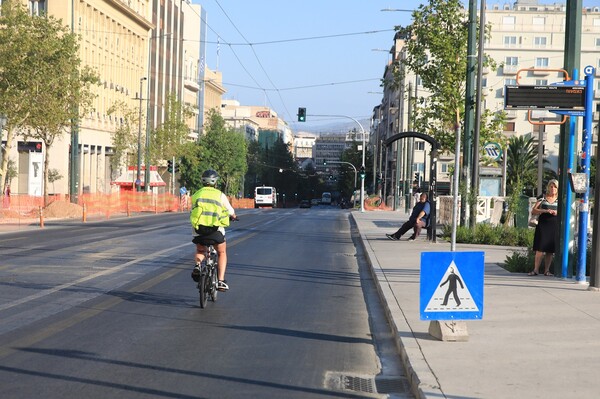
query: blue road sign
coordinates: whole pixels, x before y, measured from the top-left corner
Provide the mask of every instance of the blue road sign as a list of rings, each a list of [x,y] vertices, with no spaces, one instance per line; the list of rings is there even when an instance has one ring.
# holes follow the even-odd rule
[[[185,186],[184,186],[180,188],[180,195],[182,195],[182,196],[186,194],[187,192],[187,190]]]
[[[457,320],[482,319],[483,313],[484,252],[421,252],[420,294],[420,320]]]

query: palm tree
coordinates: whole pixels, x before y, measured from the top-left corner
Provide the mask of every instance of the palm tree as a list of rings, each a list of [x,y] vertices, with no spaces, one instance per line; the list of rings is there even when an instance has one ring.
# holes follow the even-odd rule
[[[533,144],[533,138],[513,137],[509,139],[507,150],[507,191],[509,195],[515,194],[520,195],[522,190],[531,190],[532,193],[536,186],[537,172],[537,151]],[[517,193],[513,192],[516,190],[520,192]]]

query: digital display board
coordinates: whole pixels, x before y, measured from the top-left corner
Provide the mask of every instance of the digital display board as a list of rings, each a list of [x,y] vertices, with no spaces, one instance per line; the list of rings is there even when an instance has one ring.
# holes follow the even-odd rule
[[[583,110],[585,107],[585,86],[548,86],[526,85],[505,85],[505,109],[539,109],[572,110]]]

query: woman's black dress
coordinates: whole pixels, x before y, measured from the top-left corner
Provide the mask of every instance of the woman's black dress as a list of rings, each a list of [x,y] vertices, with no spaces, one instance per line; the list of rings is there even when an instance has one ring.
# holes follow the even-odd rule
[[[543,213],[539,215],[538,224],[535,230],[533,246],[533,250],[548,253],[555,253],[555,247],[556,233],[558,224],[557,215],[552,215],[548,213]],[[546,200],[546,198],[543,198],[539,208],[545,210],[549,209],[553,210],[557,210],[558,206],[557,200],[551,203]]]

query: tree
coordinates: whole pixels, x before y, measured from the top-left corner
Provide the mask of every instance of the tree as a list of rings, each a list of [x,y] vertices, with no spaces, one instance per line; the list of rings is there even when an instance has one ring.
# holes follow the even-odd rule
[[[532,193],[537,184],[537,151],[533,144],[533,138],[520,137],[514,137],[510,138],[507,148],[507,169],[506,173],[507,185],[507,194],[511,195],[516,191],[519,196],[523,190],[530,190]]]
[[[8,118],[8,127],[7,147],[11,147],[16,132],[25,126],[24,137],[37,139],[44,142],[45,148],[43,173],[44,177],[44,197],[47,204],[48,188],[48,168],[51,148],[55,140],[70,129],[72,120],[89,111],[93,98],[91,87],[98,82],[97,75],[88,67],[81,67],[81,61],[78,56],[79,48],[76,36],[56,18],[47,16],[29,16],[25,8],[9,1],[3,3],[0,24],[4,26],[0,31],[0,75],[0,107]],[[5,160],[0,171],[6,171]],[[8,104],[13,100],[16,104]],[[6,57],[12,58],[7,62]]]
[[[53,191],[55,192],[54,182],[59,180],[63,178],[64,177],[60,174],[59,170],[54,168],[55,169],[49,169],[48,172],[48,182],[53,184]]]
[[[242,188],[242,179],[247,169],[246,159],[247,147],[243,134],[231,129],[226,128],[224,118],[214,109],[208,112],[207,122],[204,130],[206,134],[196,143],[187,144],[181,148],[181,162],[182,168],[180,182],[193,190],[201,188],[201,182],[197,175],[207,169],[215,169],[220,177],[220,182],[224,192],[228,194],[232,193],[237,194]]]
[[[182,146],[187,142],[190,130],[185,121],[194,115],[194,108],[183,104],[177,100],[175,93],[170,93],[167,97],[167,101],[165,119],[164,123],[157,129],[152,134],[150,153],[150,163],[156,163],[160,160],[169,159],[173,157],[178,157]]]
[[[107,113],[113,115],[121,121],[113,133],[112,137],[113,157],[111,157],[111,165],[115,170],[124,163],[127,165],[132,165],[137,164],[136,158],[137,156],[137,137],[141,126],[139,126],[139,110],[119,100],[108,108]]]
[[[383,82],[396,88],[407,74],[407,69],[419,77],[424,89],[417,100],[414,115],[414,126],[416,130],[433,136],[439,143],[442,151],[454,152],[456,139],[455,134],[455,126],[463,120],[465,102],[468,28],[462,0],[429,0],[428,5],[422,5],[413,12],[413,23],[406,27],[397,27],[398,36],[405,39],[406,57],[394,63],[394,82]],[[497,140],[501,133],[504,122],[504,113],[483,112],[480,133],[481,148],[485,142]],[[484,57],[484,65],[495,68],[495,62],[490,58]]]

